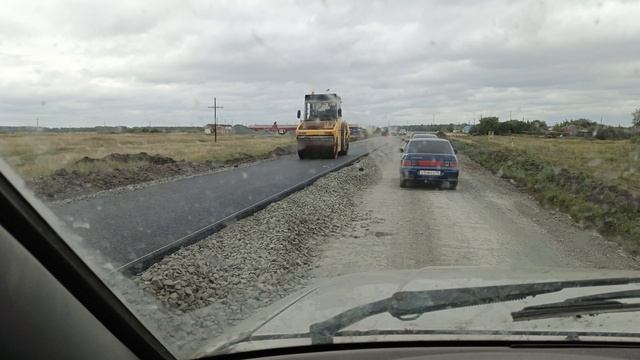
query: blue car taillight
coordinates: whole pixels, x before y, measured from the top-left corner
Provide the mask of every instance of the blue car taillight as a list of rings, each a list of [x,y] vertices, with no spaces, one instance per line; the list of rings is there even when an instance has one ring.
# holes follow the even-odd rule
[[[445,161],[444,163],[444,167],[453,168],[457,168],[458,166],[458,165],[457,161],[453,160],[454,161]]]
[[[458,164],[456,160],[447,161],[437,160],[424,160],[426,159],[412,160],[405,159],[401,160],[401,167],[412,167],[416,166],[420,167],[443,168],[450,168],[454,169],[458,167]]]

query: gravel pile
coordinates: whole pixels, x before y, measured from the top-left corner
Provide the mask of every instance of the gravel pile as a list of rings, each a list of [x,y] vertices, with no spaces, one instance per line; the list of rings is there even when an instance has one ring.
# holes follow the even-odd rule
[[[239,221],[198,243],[182,249],[167,257],[133,278],[138,287],[161,302],[174,319],[156,325],[170,343],[180,343],[189,337],[190,348],[200,340],[210,339],[222,333],[224,328],[233,325],[264,307],[306,285],[307,277],[323,244],[331,235],[348,229],[352,223],[367,220],[371,215],[356,212],[356,196],[359,191],[378,180],[379,170],[373,159],[366,158],[354,165],[328,175],[316,181],[313,185],[263,209],[252,216]],[[159,312],[150,310],[152,306],[145,304],[140,311],[149,313],[150,318],[158,318]],[[139,303],[138,296],[128,297],[131,301]]]

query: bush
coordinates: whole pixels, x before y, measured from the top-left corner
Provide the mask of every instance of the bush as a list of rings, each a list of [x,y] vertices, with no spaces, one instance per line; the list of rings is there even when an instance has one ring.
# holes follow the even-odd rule
[[[629,139],[631,135],[628,130],[623,128],[609,127],[601,127],[595,130],[595,138],[601,140],[612,140]]]
[[[597,122],[582,118],[580,119],[566,120],[553,126],[553,131],[562,131],[566,127],[570,125],[574,125],[581,129],[585,129],[591,131],[595,130],[599,124]]]

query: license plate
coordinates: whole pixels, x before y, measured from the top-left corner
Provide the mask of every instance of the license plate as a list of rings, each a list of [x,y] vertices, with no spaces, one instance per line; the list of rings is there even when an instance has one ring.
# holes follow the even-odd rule
[[[440,171],[426,170],[419,170],[418,173],[419,175],[432,176],[437,176],[441,175],[441,173]]]

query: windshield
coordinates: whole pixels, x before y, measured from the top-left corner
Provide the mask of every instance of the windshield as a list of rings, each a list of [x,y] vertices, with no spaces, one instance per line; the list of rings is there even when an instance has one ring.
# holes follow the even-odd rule
[[[606,342],[640,342],[639,289],[636,281],[602,281],[592,286],[574,286],[576,281],[638,278],[640,256],[640,1],[375,1],[192,2],[120,1],[40,2],[9,0],[0,15],[0,204],[16,205],[2,186],[15,188],[28,203],[19,209],[35,209],[65,243],[48,251],[71,248],[118,300],[172,354],[182,359],[213,354],[335,342],[404,341],[523,341],[584,339]],[[499,286],[567,282],[553,291],[498,294]],[[6,209],[0,209],[0,241],[10,225]],[[343,327],[339,313],[358,320]],[[9,283],[23,284],[18,267]],[[52,306],[62,320],[74,316]]]
[[[305,120],[319,120],[323,121],[330,120],[334,120],[338,117],[337,108],[337,104],[330,102],[307,102],[306,105]]]

